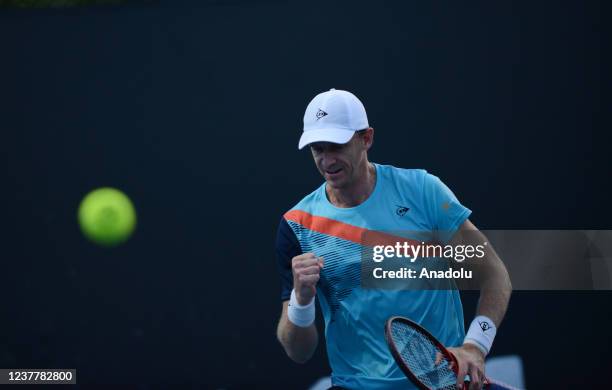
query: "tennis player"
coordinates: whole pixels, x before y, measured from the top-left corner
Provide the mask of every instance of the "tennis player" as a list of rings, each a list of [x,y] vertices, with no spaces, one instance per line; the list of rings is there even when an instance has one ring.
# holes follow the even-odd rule
[[[282,216],[278,229],[276,244],[277,262],[282,284],[282,312],[277,331],[277,337],[290,358],[299,363],[307,362],[316,349],[319,337],[315,324],[315,296],[324,316],[326,342],[334,389],[408,389],[414,387],[395,363],[387,347],[384,336],[384,322],[393,315],[405,316],[421,324],[450,349],[457,359],[459,367],[457,385],[461,387],[465,374],[471,377],[470,389],[481,389],[484,372],[484,359],[491,348],[496,331],[505,314],[511,292],[511,284],[505,267],[493,250],[487,251],[483,263],[487,271],[477,280],[480,296],[476,317],[465,333],[462,304],[457,290],[411,290],[365,289],[360,286],[361,236],[368,231],[418,231],[425,230],[451,232],[452,244],[461,244],[462,230],[481,235],[468,218],[471,213],[437,177],[419,169],[403,169],[368,161],[368,152],[374,141],[374,129],[369,125],[365,109],[360,100],[350,92],[333,89],[315,96],[306,108],[303,132],[299,142],[299,150],[309,145],[316,167],[326,181]]]

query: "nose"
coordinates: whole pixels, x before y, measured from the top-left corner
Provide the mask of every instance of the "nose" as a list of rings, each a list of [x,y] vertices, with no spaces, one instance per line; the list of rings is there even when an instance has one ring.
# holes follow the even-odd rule
[[[321,154],[320,159],[320,163],[322,167],[326,169],[332,166],[337,163],[337,159],[335,153],[327,151],[326,151],[322,153]]]

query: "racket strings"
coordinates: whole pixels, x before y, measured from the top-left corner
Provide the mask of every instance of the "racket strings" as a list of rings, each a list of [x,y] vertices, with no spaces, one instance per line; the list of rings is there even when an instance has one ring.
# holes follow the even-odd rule
[[[440,350],[429,338],[418,330],[405,323],[393,322],[391,328],[391,334],[397,349],[405,363],[413,374],[426,386],[431,389],[456,389],[456,375],[450,366],[450,362],[445,357],[436,365],[436,358]]]

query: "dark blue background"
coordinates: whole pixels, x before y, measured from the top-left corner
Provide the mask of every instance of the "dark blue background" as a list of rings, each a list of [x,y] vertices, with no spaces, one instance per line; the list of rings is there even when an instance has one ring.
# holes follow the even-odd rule
[[[481,2],[465,4],[450,2],[198,1],[193,0],[51,10],[0,10],[0,113],[3,221],[0,256],[3,274],[0,325],[0,367],[77,367],[79,383],[205,384],[210,386],[271,385],[300,388],[329,372],[323,347],[305,367],[290,362],[275,339],[275,326],[280,313],[279,282],[274,263],[273,241],[280,215],[322,182],[307,151],[296,151],[304,108],[313,95],[333,87],[352,91],[363,100],[376,135],[371,160],[403,167],[424,168],[440,177],[473,212],[472,221],[482,229],[610,229],[610,147],[603,132],[610,129],[609,79],[604,77],[604,10],[598,1]],[[611,337],[608,329],[612,308],[609,292],[516,292],[495,346],[494,354],[519,353],[524,359],[529,388],[609,383]],[[117,186],[133,198],[139,217],[138,231],[126,245],[112,250],[97,248],[82,237],[76,224],[76,209],[84,193],[99,186]],[[471,318],[477,295],[465,293],[466,316]]]

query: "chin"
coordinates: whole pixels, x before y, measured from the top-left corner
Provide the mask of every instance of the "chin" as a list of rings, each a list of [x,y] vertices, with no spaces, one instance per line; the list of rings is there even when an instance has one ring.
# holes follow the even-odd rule
[[[347,185],[347,181],[343,178],[341,179],[335,179],[337,180],[330,179],[326,179],[326,183],[331,187],[335,189],[342,189],[346,187]]]

